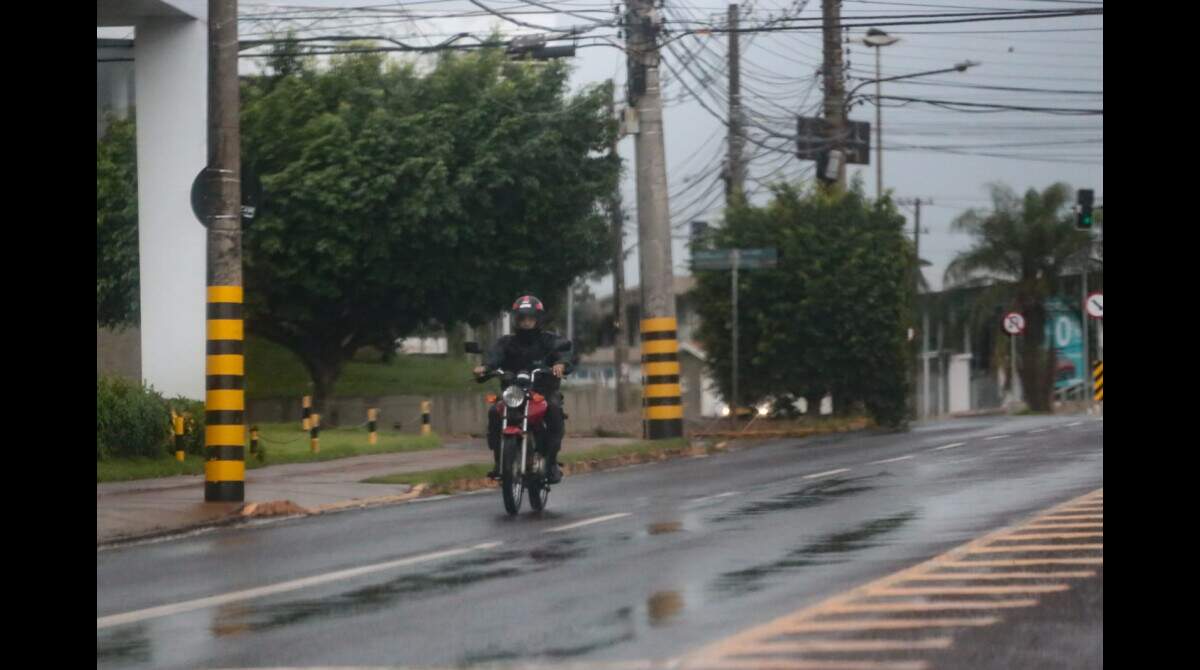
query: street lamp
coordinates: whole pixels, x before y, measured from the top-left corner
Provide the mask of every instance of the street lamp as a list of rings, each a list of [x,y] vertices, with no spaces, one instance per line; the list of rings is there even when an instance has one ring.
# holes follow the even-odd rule
[[[953,72],[962,72],[981,63],[976,61],[962,61],[952,67],[888,77],[881,77],[878,52],[878,47],[894,43],[900,39],[874,29],[868,32],[868,37],[861,39],[863,43],[877,48],[877,78],[863,81],[854,87],[847,93],[845,106],[847,110],[852,106],[854,94],[866,84],[876,83],[877,129],[877,161],[878,197],[882,197],[882,158],[881,96],[879,84],[884,81],[892,81],[929,75]]]
[[[876,113],[877,175],[877,199],[881,199],[883,191],[882,180],[882,107],[879,103],[881,92],[881,66],[880,53],[881,47],[890,45],[898,42],[900,38],[892,36],[878,29],[872,28],[867,31],[866,37],[861,41],[867,45],[875,48],[876,54]]]

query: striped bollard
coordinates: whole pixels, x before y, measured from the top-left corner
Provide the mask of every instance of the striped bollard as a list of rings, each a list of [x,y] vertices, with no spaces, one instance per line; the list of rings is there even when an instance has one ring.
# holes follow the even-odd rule
[[[320,415],[316,413],[311,415],[310,428],[310,449],[312,453],[319,453],[319,437]]]
[[[175,456],[176,460],[181,462],[185,460],[183,441],[184,431],[184,417],[172,411],[172,420],[174,435]]]
[[[1094,363],[1093,378],[1094,400],[1097,402],[1102,402],[1103,398],[1103,360],[1099,360]]]
[[[368,408],[368,441],[370,445],[377,445],[377,422],[379,409],[375,408]]]
[[[243,288],[239,286],[211,286],[207,287],[207,316],[205,430],[205,502],[244,502],[245,461],[244,388]]]
[[[310,431],[311,404],[312,396],[306,395],[302,397],[302,431]]]
[[[431,405],[431,401],[426,400],[421,402],[422,421],[421,430],[421,435],[430,435],[432,432],[430,420]]]
[[[641,325],[643,384],[644,388],[643,401],[644,434],[647,439],[669,439],[683,436],[683,411],[681,393],[676,319],[672,317],[642,319]]]

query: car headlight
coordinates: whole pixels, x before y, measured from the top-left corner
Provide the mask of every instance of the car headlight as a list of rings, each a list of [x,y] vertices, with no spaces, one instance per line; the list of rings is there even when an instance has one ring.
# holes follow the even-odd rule
[[[503,399],[506,405],[511,408],[516,408],[523,404],[525,400],[525,394],[523,389],[515,385],[507,387],[503,394]]]

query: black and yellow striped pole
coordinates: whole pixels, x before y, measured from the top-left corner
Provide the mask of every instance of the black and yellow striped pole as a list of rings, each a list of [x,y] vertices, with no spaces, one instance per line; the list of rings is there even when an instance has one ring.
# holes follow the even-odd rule
[[[378,408],[368,408],[368,441],[370,445],[377,445],[377,430]]]
[[[181,462],[185,460],[183,440],[184,434],[184,417],[172,411],[172,418],[174,437],[175,454],[176,460]]]
[[[432,433],[431,422],[431,401],[425,400],[421,402],[422,423],[421,428],[421,435],[428,435]]]
[[[1093,376],[1093,380],[1094,400],[1100,403],[1103,399],[1103,360],[1099,360],[1094,363]]]
[[[302,431],[310,431],[311,404],[312,396],[306,395],[302,397]]]
[[[312,453],[319,453],[319,439],[320,415],[316,413],[311,415],[310,427],[311,425],[310,436],[310,449]]]
[[[207,313],[205,436],[206,459],[205,476],[205,501],[210,502],[240,502],[244,500],[245,433],[244,416],[244,371],[243,290],[241,286],[208,286]]]
[[[649,439],[665,439],[683,436],[683,412],[681,392],[676,319],[672,317],[647,318],[641,321],[642,363],[644,392],[643,399],[644,436]]]

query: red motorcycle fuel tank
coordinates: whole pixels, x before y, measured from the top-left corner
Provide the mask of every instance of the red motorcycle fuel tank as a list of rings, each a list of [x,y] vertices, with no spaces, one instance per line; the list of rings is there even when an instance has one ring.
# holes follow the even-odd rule
[[[531,429],[536,426],[540,427],[544,421],[548,406],[546,398],[542,394],[534,392],[528,406],[529,425]]]

